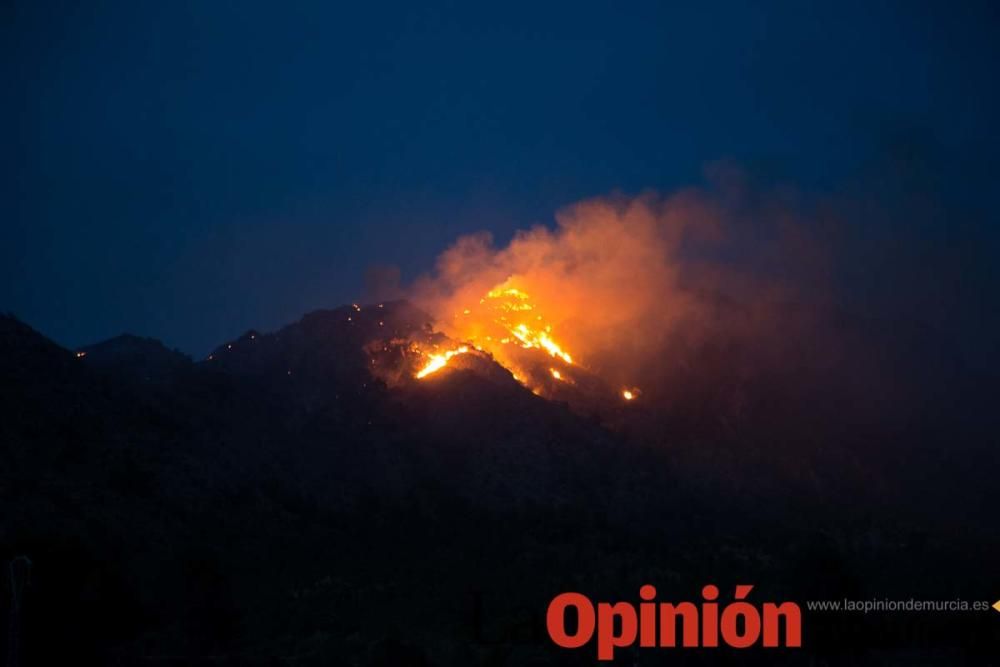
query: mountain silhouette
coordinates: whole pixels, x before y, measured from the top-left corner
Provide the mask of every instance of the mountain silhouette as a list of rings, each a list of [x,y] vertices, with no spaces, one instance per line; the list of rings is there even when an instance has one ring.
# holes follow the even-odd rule
[[[408,342],[439,340],[429,317],[405,301],[315,311],[274,333],[248,332],[196,361],[153,340],[126,335],[69,351],[9,315],[0,317],[0,499],[0,556],[29,556],[33,567],[17,625],[23,664],[275,664],[591,664],[593,655],[555,650],[536,625],[550,599],[560,591],[582,589],[601,599],[634,599],[640,584],[652,582],[692,599],[703,583],[760,582],[766,598],[863,597],[868,590],[910,596],[924,569],[934,563],[939,575],[918,592],[924,597],[983,594],[975,562],[998,550],[990,522],[969,521],[963,535],[844,494],[883,478],[885,468],[832,445],[764,453],[750,421],[738,424],[743,451],[712,436],[686,440],[668,430],[675,412],[657,406],[599,407],[609,391],[596,380],[588,396],[536,396],[486,355],[470,354],[419,382],[409,372]],[[946,663],[967,651],[967,639],[984,630],[979,620],[940,624],[928,636]],[[851,664],[835,640],[843,619],[812,619],[811,647],[830,664]],[[863,645],[889,640],[876,619],[862,619],[849,627]]]

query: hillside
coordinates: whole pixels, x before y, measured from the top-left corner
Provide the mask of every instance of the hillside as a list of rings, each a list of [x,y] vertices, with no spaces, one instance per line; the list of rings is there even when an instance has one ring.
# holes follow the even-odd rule
[[[405,341],[435,339],[426,316],[404,302],[314,312],[273,333],[248,332],[195,362],[154,341],[125,337],[70,352],[13,318],[0,318],[0,453],[6,469],[0,480],[0,556],[29,555],[33,572],[21,615],[23,664],[351,664],[355,665],[590,664],[591,655],[556,652],[539,636],[539,611],[559,591],[582,588],[597,597],[634,598],[637,586],[649,581],[684,592],[705,582],[759,581],[763,598],[912,593],[912,582],[933,566],[938,574],[919,594],[981,596],[984,582],[975,564],[1000,551],[988,524],[963,537],[890,511],[858,509],[844,499],[824,505],[832,480],[857,475],[848,487],[875,474],[869,469],[828,468],[822,478],[771,470],[787,486],[754,484],[752,460],[765,467],[788,454],[739,456],[726,442],[702,438],[717,462],[706,467],[688,440],[651,440],[648,430],[664,422],[654,406],[631,408],[605,420],[568,402],[536,396],[488,358],[475,354],[418,382],[405,372]],[[926,636],[948,663],[959,643],[988,629],[965,620],[934,625]],[[826,660],[851,664],[827,638],[845,629],[818,619],[810,626],[813,649]],[[887,641],[876,618],[847,626],[865,642]],[[851,459],[841,452],[821,460]],[[806,476],[815,486],[791,483]]]

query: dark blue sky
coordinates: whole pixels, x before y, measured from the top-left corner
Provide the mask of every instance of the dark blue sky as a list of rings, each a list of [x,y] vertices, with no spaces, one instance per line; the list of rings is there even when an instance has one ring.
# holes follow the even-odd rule
[[[977,210],[991,205],[997,142],[998,11],[988,3],[687,3],[686,9],[669,3],[458,3],[425,8],[418,3],[92,2],[80,3],[13,2],[1,8],[4,97],[3,217],[0,235],[0,306],[70,347],[126,331],[155,337],[196,355],[250,327],[273,329],[311,309],[349,302],[361,292],[365,267],[375,262],[400,265],[406,277],[429,268],[434,256],[462,232],[489,228],[502,241],[518,228],[550,220],[555,209],[575,200],[612,191],[662,190],[699,182],[705,163],[727,157],[760,174],[816,191],[843,189],[893,137],[916,133],[964,166],[943,179],[944,187]]]

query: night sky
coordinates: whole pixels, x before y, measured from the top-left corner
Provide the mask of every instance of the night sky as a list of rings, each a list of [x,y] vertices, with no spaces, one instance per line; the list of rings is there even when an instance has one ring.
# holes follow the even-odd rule
[[[994,3],[687,3],[687,9],[667,3],[458,3],[430,8],[421,3],[92,2],[58,4],[38,1],[3,3],[0,42],[5,93],[0,115],[4,132],[0,276],[0,306],[68,347],[126,332],[156,337],[195,356],[251,327],[273,329],[312,309],[348,303],[362,294],[365,268],[374,263],[398,265],[407,279],[431,267],[434,257],[461,233],[487,228],[503,243],[516,229],[551,221],[555,210],[578,199],[614,192],[667,191],[702,182],[705,164],[726,158],[759,175],[813,192],[841,192],[864,180],[885,153],[902,144],[929,147],[933,188],[964,213],[917,231],[926,241],[980,246],[996,206],[999,14]]]

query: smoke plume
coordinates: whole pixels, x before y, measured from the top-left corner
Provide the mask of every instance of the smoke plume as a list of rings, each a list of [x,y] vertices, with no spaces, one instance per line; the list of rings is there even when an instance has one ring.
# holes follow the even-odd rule
[[[516,234],[506,247],[497,247],[487,232],[461,237],[438,258],[434,272],[416,281],[410,288],[410,298],[435,317],[438,328],[457,340],[467,340],[477,332],[474,308],[487,293],[500,287],[517,289],[529,295],[536,316],[552,325],[552,335],[582,366],[617,385],[641,387],[648,396],[680,394],[678,381],[693,391],[691,371],[697,365],[700,384],[708,374],[720,372],[735,381],[764,367],[788,366],[790,356],[806,359],[797,340],[823,344],[825,360],[835,359],[837,348],[817,325],[817,310],[828,301],[825,268],[828,263],[815,236],[819,226],[796,211],[794,199],[783,193],[749,196],[738,170],[717,167],[710,188],[684,190],[669,196],[648,193],[633,197],[618,195],[581,201],[558,212],[555,227],[540,226]]]

